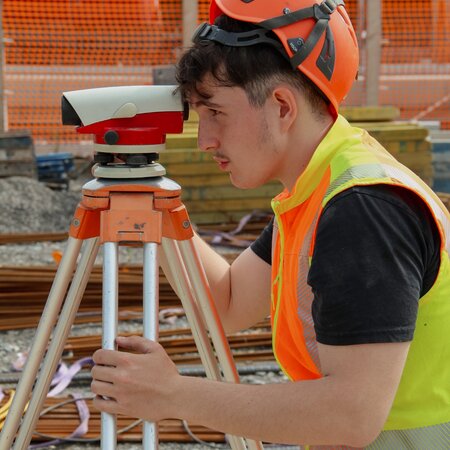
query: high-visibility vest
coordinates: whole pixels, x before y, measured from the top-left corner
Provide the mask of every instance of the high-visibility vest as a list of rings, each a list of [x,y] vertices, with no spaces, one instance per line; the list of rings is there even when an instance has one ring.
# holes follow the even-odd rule
[[[436,194],[417,176],[397,161],[374,139],[365,131],[352,126],[340,115],[333,126],[315,151],[306,169],[300,176],[292,192],[284,191],[272,200],[275,217],[272,263],[272,291],[271,314],[274,354],[284,372],[293,380],[315,379],[322,377],[311,310],[313,295],[307,279],[313,253],[316,227],[322,211],[331,198],[352,186],[382,184],[401,186],[414,192],[424,200],[429,207],[438,226],[441,239],[441,260],[438,276],[428,293],[420,299],[415,331],[397,393],[383,431],[369,448],[398,450],[403,448],[432,449],[450,449],[450,241],[450,215]]]

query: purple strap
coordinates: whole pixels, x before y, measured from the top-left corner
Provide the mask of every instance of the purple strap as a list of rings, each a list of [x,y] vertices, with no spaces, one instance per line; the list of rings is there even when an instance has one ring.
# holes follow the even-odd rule
[[[90,412],[88,407],[81,394],[77,393],[73,393],[72,396],[76,401],[76,404],[80,419],[80,424],[76,429],[71,435],[71,437],[80,437],[84,435],[88,432],[88,424],[90,416]]]
[[[59,365],[58,370],[53,379],[51,385],[55,387],[48,393],[48,397],[54,397],[62,392],[71,382],[75,374],[79,372],[84,365],[93,365],[93,360],[88,356],[77,361],[69,367],[63,363]],[[75,401],[80,418],[80,423],[76,430],[67,437],[69,438],[77,438],[85,435],[88,431],[88,424],[90,416],[90,413],[86,403],[80,394],[75,393],[71,394]],[[29,449],[36,449],[46,447],[50,445],[55,445],[66,442],[65,439],[55,439],[44,443],[34,444],[29,446]]]
[[[60,363],[58,369],[53,378],[51,384],[54,388],[46,395],[49,397],[54,397],[59,394],[69,385],[76,373],[80,371],[84,365],[94,365],[92,358],[88,357],[77,361],[69,367],[64,363]],[[67,437],[69,438],[76,438],[85,435],[88,431],[88,424],[90,416],[90,413],[86,403],[80,394],[71,394],[75,401],[80,419],[80,423],[76,430]],[[29,445],[28,449],[35,449],[47,447],[51,445],[55,445],[66,442],[65,439],[56,439],[38,444]],[[13,365],[14,369],[18,371],[22,370],[27,358],[28,353],[19,353],[17,361]],[[4,395],[2,388],[0,386],[0,402],[4,399]]]
[[[57,395],[63,391],[70,383],[73,379],[74,375],[80,371],[83,365],[93,365],[93,360],[89,357],[83,358],[77,361],[68,368],[64,363],[60,364],[58,371],[52,381],[53,388],[48,394],[49,397],[53,397]]]
[[[35,449],[47,447],[53,445],[61,444],[66,442],[66,439],[74,438],[78,438],[84,436],[88,431],[88,424],[90,417],[90,412],[88,407],[81,394],[73,393],[72,396],[75,400],[80,419],[80,423],[76,430],[72,433],[65,439],[56,439],[49,441],[44,442],[37,444],[33,444],[28,447],[28,449]]]
[[[261,212],[256,210],[241,218],[236,228],[229,232],[223,232],[203,230],[199,231],[199,234],[204,235],[212,235],[213,237],[210,244],[216,245],[226,240],[231,241],[234,237],[236,235],[241,232],[248,223],[253,219],[257,219],[267,217],[268,213]],[[241,246],[247,246],[251,244],[251,241],[242,240],[239,240]]]

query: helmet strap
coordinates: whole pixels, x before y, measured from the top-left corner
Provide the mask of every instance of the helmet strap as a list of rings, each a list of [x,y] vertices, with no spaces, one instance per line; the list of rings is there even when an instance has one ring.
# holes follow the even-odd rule
[[[260,44],[268,44],[285,53],[283,45],[275,38],[268,36],[272,31],[259,28],[244,32],[230,32],[222,29],[215,25],[212,25],[205,22],[198,27],[193,36],[192,40],[194,43],[202,41],[213,41],[226,46],[237,47],[243,47]]]
[[[294,54],[290,61],[293,68],[295,69],[309,56],[324,32],[326,32],[325,41],[318,59],[316,63],[318,67],[327,79],[330,80],[334,71],[335,59],[335,51],[334,38],[331,30],[329,26],[329,21],[332,14],[338,6],[344,6],[344,0],[324,0],[322,3],[298,10],[292,12],[288,10],[282,15],[258,23],[258,25],[265,29],[271,30],[290,25],[305,19],[314,18],[317,22],[305,42],[302,38],[293,38],[288,40],[288,45]]]

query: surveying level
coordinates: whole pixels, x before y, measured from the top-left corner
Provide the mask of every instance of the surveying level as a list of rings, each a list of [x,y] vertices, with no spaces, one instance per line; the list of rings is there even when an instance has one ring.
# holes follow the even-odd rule
[[[21,376],[13,402],[0,435],[0,450],[25,450],[29,445],[53,376],[55,372],[77,312],[100,246],[103,246],[102,348],[115,350],[118,324],[118,245],[142,245],[143,251],[143,337],[153,340],[158,340],[159,278],[159,251],[161,247],[168,262],[175,289],[183,305],[207,377],[217,381],[239,382],[239,377],[212,297],[204,270],[192,239],[194,234],[185,206],[181,203],[181,187],[175,182],[165,177],[165,168],[157,163],[159,153],[165,149],[166,134],[182,132],[187,113],[175,86],[124,86],[65,92],[62,98],[62,124],[76,126],[78,133],[94,135],[95,164],[93,168],[94,179],[83,185],[82,199],[76,210],[70,226],[67,246],[59,266],[35,335],[27,362]],[[101,412],[101,450],[114,450],[117,443],[115,415]],[[157,423],[143,422],[143,450],[152,450],[158,447]],[[234,436],[227,436],[233,450],[262,449],[261,443]]]

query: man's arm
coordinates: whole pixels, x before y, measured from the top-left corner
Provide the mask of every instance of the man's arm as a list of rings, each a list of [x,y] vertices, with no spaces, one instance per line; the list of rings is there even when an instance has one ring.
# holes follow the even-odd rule
[[[152,422],[167,418],[178,418],[224,432],[264,441],[290,444],[366,446],[378,436],[387,417],[397,389],[410,343],[369,344],[348,346],[330,346],[319,344],[320,358],[324,377],[316,380],[264,385],[250,385],[226,383],[179,375],[176,368],[160,345],[139,337],[118,338],[119,346],[127,350],[133,350],[142,354],[99,350],[94,355],[95,366],[92,371],[93,378],[92,391],[99,396],[108,396],[110,400],[97,397],[94,402],[95,406],[103,411],[139,417]]]
[[[194,243],[202,261],[213,296],[225,330],[229,333],[248,328],[266,317],[270,314],[270,292],[271,266],[258,257],[250,248],[243,251],[231,265],[211,247],[197,235],[194,235]],[[163,253],[160,259],[161,266],[173,288],[174,284],[170,272],[170,268]]]

